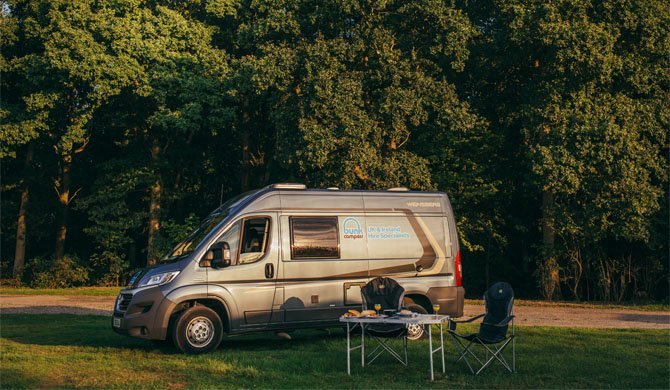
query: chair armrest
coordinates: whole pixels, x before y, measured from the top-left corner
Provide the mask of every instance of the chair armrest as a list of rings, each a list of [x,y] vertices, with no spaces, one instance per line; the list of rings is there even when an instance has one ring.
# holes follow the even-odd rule
[[[486,323],[488,325],[500,327],[507,326],[515,317],[516,316],[512,315],[504,319],[500,322],[498,324],[494,324]]]
[[[474,317],[470,318],[466,320],[456,320],[450,319],[449,321],[453,322],[454,323],[469,323],[474,321],[485,316],[485,314],[481,314]]]

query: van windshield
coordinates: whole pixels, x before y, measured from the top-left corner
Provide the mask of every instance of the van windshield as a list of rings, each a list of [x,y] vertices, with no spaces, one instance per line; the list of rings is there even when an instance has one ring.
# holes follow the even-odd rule
[[[187,255],[193,252],[200,242],[221,222],[227,217],[232,209],[249,196],[257,191],[250,191],[237,196],[224,203],[205,219],[203,223],[195,230],[187,236],[188,237],[179,243],[161,259],[161,262],[170,262]]]

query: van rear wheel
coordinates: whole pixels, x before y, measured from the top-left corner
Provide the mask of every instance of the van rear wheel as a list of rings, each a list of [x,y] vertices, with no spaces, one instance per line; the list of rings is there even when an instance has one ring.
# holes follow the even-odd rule
[[[424,325],[413,324],[409,324],[407,327],[407,339],[413,341],[420,340],[426,337],[426,331]],[[422,314],[428,314],[425,308],[417,304],[412,303],[407,306],[407,310],[417,313]]]
[[[218,347],[223,337],[223,325],[221,320],[217,313],[208,307],[202,306],[193,306],[180,314],[172,328],[172,339],[176,347],[184,353],[191,354],[201,354],[213,351]]]

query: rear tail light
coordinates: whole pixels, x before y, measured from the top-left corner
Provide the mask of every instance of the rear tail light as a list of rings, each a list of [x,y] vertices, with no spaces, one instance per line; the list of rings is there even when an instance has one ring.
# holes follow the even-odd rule
[[[461,285],[462,287],[462,272],[461,259],[461,255],[460,251],[458,251],[455,258],[455,276],[456,286],[460,287]]]

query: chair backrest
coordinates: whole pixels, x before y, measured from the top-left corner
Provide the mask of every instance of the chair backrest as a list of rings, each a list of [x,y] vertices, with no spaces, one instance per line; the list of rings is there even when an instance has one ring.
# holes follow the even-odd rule
[[[501,326],[498,325],[506,319],[512,314],[514,297],[514,293],[511,285],[505,282],[497,282],[488,289],[484,295],[486,314],[480,326],[478,337],[483,340],[492,341],[496,342],[505,338],[508,327],[507,325]]]
[[[399,311],[401,307],[405,289],[401,286],[393,279],[379,276],[372,280],[361,289],[361,293],[363,301],[363,308],[367,310],[374,310],[374,305],[378,303],[382,305],[382,310],[394,310]]]

